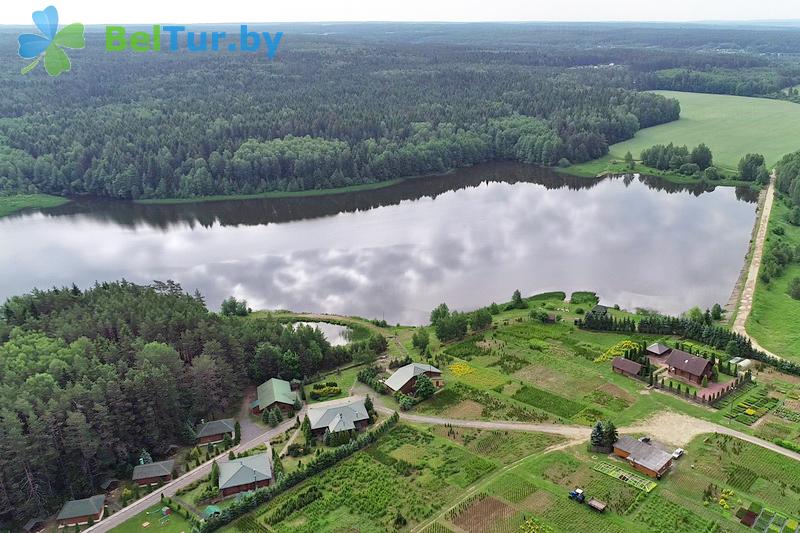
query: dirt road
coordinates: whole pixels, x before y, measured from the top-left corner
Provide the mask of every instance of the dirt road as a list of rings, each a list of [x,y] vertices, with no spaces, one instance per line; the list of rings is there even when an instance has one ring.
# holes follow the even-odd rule
[[[768,224],[774,200],[775,182],[776,178],[773,171],[762,211],[760,215],[759,226],[753,247],[753,255],[742,292],[736,317],[732,330],[750,339],[754,347],[776,358],[781,358],[759,345],[746,331],[746,323],[752,309],[754,293],[758,281],[758,277],[763,258],[764,247],[768,229]]]

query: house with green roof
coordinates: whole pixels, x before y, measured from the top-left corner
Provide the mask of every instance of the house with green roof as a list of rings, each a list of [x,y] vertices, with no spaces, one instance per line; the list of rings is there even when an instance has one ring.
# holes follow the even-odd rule
[[[86,524],[90,521],[97,522],[103,518],[106,495],[102,494],[83,499],[68,501],[62,508],[57,516],[57,521],[60,527]]]
[[[257,390],[257,399],[250,404],[251,412],[256,415],[260,414],[265,410],[270,410],[276,407],[286,413],[294,409],[294,405],[298,398],[296,391],[292,390],[291,384],[288,381],[272,378],[259,386]]]
[[[273,477],[270,455],[265,453],[250,456],[227,461],[219,462],[219,488],[222,496],[227,497],[242,492],[249,491],[268,486],[272,483]]]

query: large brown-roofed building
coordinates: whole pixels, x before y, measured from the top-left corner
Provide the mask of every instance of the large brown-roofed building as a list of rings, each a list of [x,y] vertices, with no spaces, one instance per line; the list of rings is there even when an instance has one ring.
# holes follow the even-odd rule
[[[620,436],[614,445],[614,454],[622,458],[627,459],[633,468],[651,477],[659,478],[670,468],[673,459],[672,455],[649,443],[646,443],[629,436]]]
[[[612,362],[612,368],[615,372],[632,377],[639,377],[642,369],[642,365],[634,361],[620,357],[615,357]]]
[[[673,349],[666,361],[670,372],[678,376],[685,378],[698,384],[702,382],[703,377],[711,378],[712,374],[713,362],[704,358],[692,355],[686,352],[677,349]]]

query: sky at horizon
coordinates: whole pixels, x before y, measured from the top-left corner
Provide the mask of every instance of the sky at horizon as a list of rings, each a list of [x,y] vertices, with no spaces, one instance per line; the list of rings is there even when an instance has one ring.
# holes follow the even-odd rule
[[[357,21],[441,21],[446,22],[511,21],[640,21],[658,22],[800,20],[800,6],[796,0],[763,0],[759,2],[748,0],[673,0],[669,2],[646,0],[610,0],[603,2],[587,0],[564,0],[560,2],[513,0],[495,0],[491,3],[480,0],[407,0],[403,2],[384,2],[373,0],[298,0],[291,2],[274,2],[230,0],[223,3],[180,0],[138,0],[131,2],[64,0],[25,0],[4,3],[0,17],[0,25],[32,25],[31,12],[53,5],[57,8],[63,23],[80,22],[85,24],[196,23]]]

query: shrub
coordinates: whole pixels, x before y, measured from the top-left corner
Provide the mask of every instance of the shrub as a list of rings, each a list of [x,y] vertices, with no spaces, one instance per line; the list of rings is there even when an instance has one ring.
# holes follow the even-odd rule
[[[792,298],[796,300],[800,300],[800,277],[796,277],[791,280],[789,284],[788,293]]]

